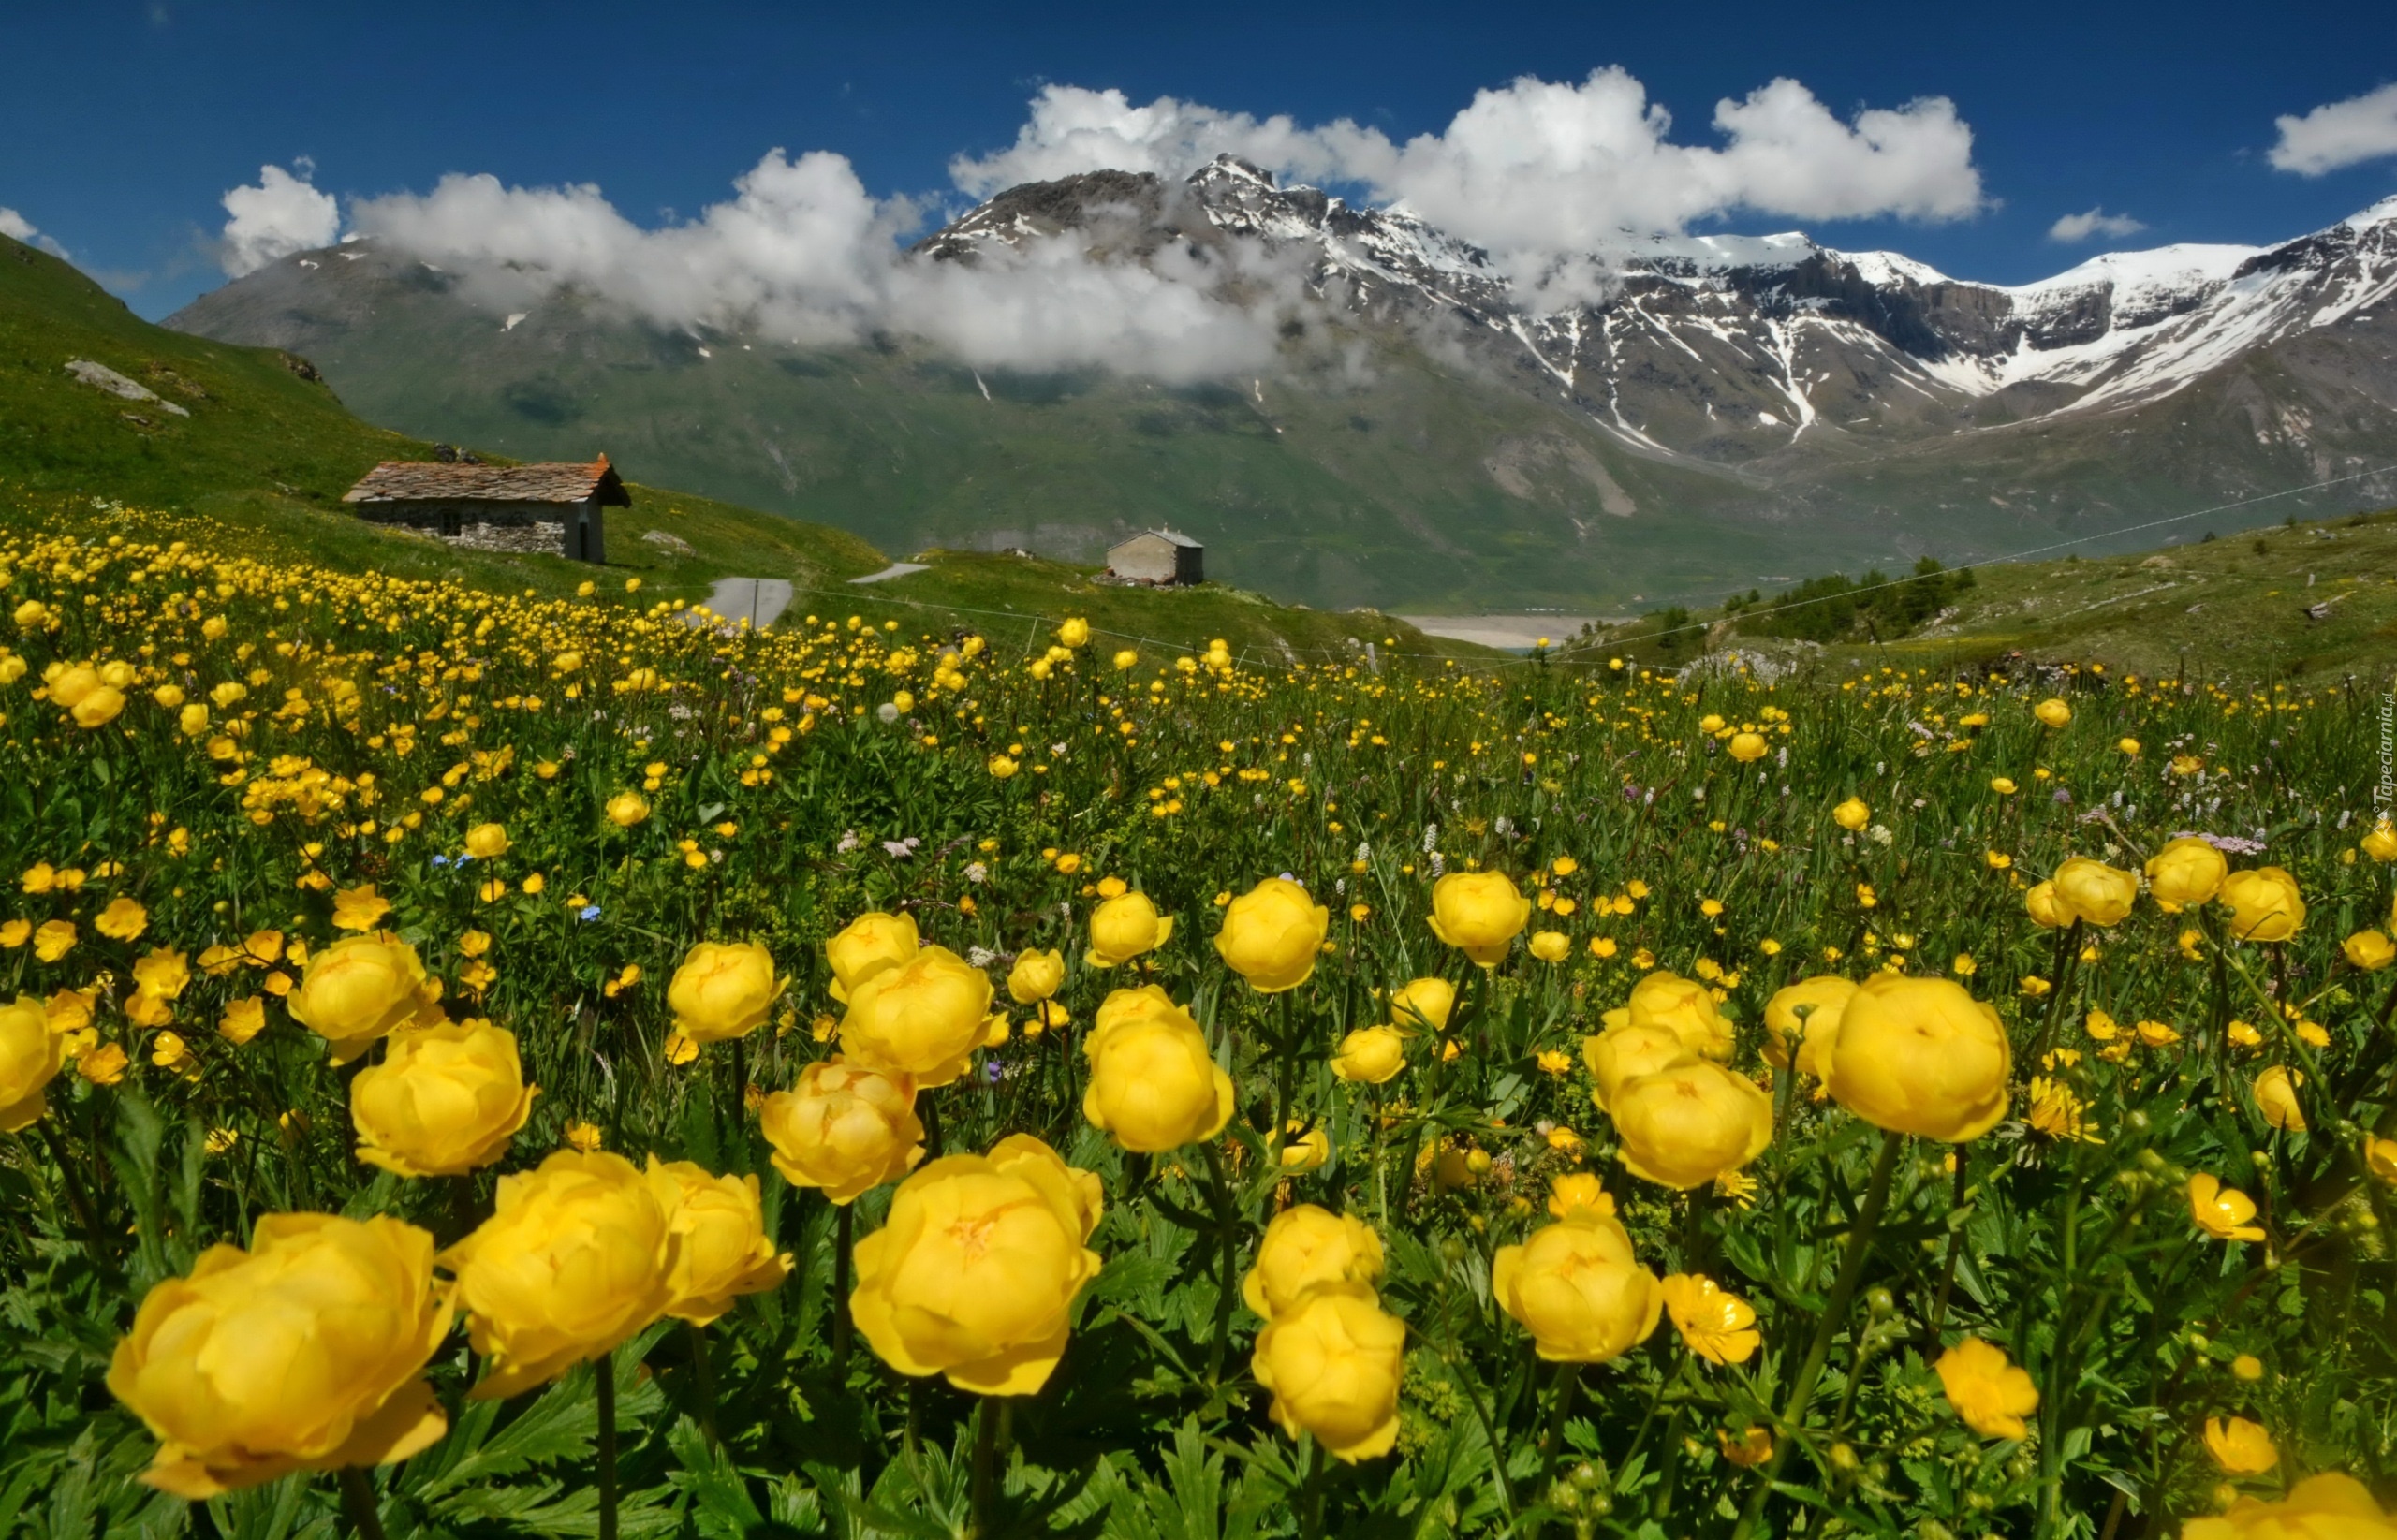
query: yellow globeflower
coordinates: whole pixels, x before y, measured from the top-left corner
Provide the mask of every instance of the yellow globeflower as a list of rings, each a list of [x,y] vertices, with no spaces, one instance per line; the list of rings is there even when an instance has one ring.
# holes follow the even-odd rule
[[[1671,1028],[1661,1025],[1632,1025],[1626,1021],[1599,1034],[1583,1038],[1582,1058],[1596,1081],[1593,1102],[1604,1111],[1622,1085],[1637,1077],[1652,1074],[1690,1054],[1688,1049]]]
[[[2251,1496],[2239,1498],[2222,1516],[2191,1518],[2183,1527],[2180,1540],[2397,1540],[2397,1515],[2385,1514],[2363,1483],[2341,1473],[2320,1473],[2297,1483],[2282,1502],[2267,1502]]]
[[[1348,1463],[1379,1457],[1393,1447],[1399,1428],[1398,1399],[1404,1366],[1404,1325],[1380,1309],[1372,1291],[1357,1285],[1327,1285],[1307,1295],[1292,1311],[1272,1320],[1256,1339],[1251,1369],[1260,1386],[1273,1395],[1269,1413],[1291,1438],[1309,1432],[1334,1457]]]
[[[1571,941],[1564,931],[1544,930],[1535,933],[1528,942],[1527,948],[1531,955],[1540,961],[1552,964],[1562,962],[1571,954]]]
[[[1625,1020],[1633,1027],[1660,1026],[1674,1032],[1688,1051],[1716,1060],[1728,1060],[1736,1043],[1733,1029],[1717,1008],[1710,986],[1660,969],[1644,975],[1632,990],[1626,1002]]]
[[[1759,1348],[1762,1335],[1755,1328],[1756,1313],[1746,1301],[1702,1275],[1671,1274],[1661,1280],[1660,1289],[1667,1313],[1685,1345],[1699,1357],[1717,1365],[1744,1364]]]
[[[1830,1094],[1852,1111],[1884,1129],[1949,1142],[1976,1139],[2005,1118],[2011,1049],[1996,1012],[1951,980],[1877,974],[1861,984],[1844,1008],[1836,1029],[1816,1050]]]
[[[1012,757],[1002,754],[993,755],[986,761],[986,770],[993,778],[1002,781],[1012,778],[1019,770],[1019,762]]]
[[[2348,936],[2342,944],[2343,954],[2353,966],[2364,971],[2378,971],[2397,961],[2397,943],[2393,943],[2388,934],[2376,929],[2369,929]]]
[[[2202,1437],[2208,1452],[2222,1470],[2232,1475],[2259,1474],[2279,1465],[2279,1453],[2268,1431],[2258,1423],[2236,1415],[2227,1418],[2208,1417]]]
[[[1354,1083],[1385,1084],[1404,1068],[1404,1038],[1397,1029],[1384,1025],[1353,1030],[1343,1037],[1330,1063],[1336,1078]]]
[[[610,821],[619,828],[628,829],[644,821],[650,816],[650,805],[645,798],[636,792],[623,791],[610,798],[604,807],[605,814]]]
[[[2397,824],[2385,817],[2375,823],[2360,843],[2361,851],[2374,859],[2384,863],[2397,861]]]
[[[2199,1173],[2190,1176],[2186,1188],[2194,1225],[2215,1239],[2247,1241],[2266,1239],[2266,1232],[2251,1223],[2258,1209],[2252,1199],[2237,1189],[2226,1187],[2212,1174]]]
[[[1067,648],[1078,649],[1087,644],[1091,636],[1091,629],[1086,620],[1080,617],[1071,617],[1063,622],[1058,628],[1057,635],[1060,643]]]
[[[1464,951],[1471,960],[1484,967],[1493,967],[1504,959],[1513,937],[1524,928],[1533,906],[1509,877],[1500,872],[1447,873],[1434,883],[1430,928],[1440,941]]]
[[[1336,1214],[1313,1204],[1297,1204],[1280,1211],[1269,1223],[1257,1247],[1255,1262],[1243,1280],[1242,1298],[1251,1311],[1269,1320],[1290,1312],[1311,1291],[1329,1284],[1376,1285],[1383,1274],[1386,1258],[1379,1234],[1354,1214]]]
[[[781,987],[771,953],[762,943],[699,943],[692,947],[669,982],[666,999],[674,1014],[673,1029],[694,1043],[704,1044],[745,1036],[767,1019]]]
[[[2024,894],[2024,903],[2026,912],[2035,924],[2044,929],[2065,929],[2074,922],[2076,917],[2052,880],[2044,880],[2029,887]]]
[[[1224,961],[1259,993],[1273,993],[1299,987],[1311,977],[1330,924],[1328,907],[1313,902],[1308,891],[1294,881],[1272,876],[1231,902],[1213,944]]]
[[[1784,987],[1772,997],[1765,1007],[1764,1023],[1772,1036],[1767,1047],[1767,1059],[1778,1066],[1789,1064],[1796,1046],[1835,1033],[1840,1015],[1857,989],[1853,981],[1835,975],[1816,975]]]
[[[69,715],[79,726],[88,729],[97,728],[117,718],[125,707],[125,697],[118,688],[103,684],[84,695],[72,706]]]
[[[12,1004],[0,1007],[0,1133],[14,1134],[31,1125],[47,1113],[46,1088],[63,1067],[67,1036],[51,1032],[48,1010],[39,999],[20,993]]]
[[[2366,1168],[2375,1179],[2387,1185],[2397,1186],[2397,1138],[2382,1137],[2367,1134],[2363,1139],[2363,1152]]]
[[[1851,832],[1861,831],[1870,824],[1871,813],[1867,804],[1859,799],[1851,797],[1833,807],[1831,817],[1839,827]]]
[[[2070,723],[2073,714],[2069,706],[2061,697],[2048,697],[2034,707],[2033,713],[2039,722],[2051,728],[2060,728]]]
[[[2304,1132],[2308,1126],[2296,1090],[2304,1083],[2303,1075],[2284,1065],[2268,1066],[2254,1080],[2253,1093],[2260,1111],[2270,1125],[2281,1131]]]
[[[1088,965],[1100,968],[1115,967],[1166,945],[1173,932],[1173,918],[1160,916],[1146,893],[1134,890],[1105,901],[1094,911],[1090,922],[1091,946],[1085,961]]]
[[[760,1112],[761,1130],[772,1148],[772,1164],[793,1185],[818,1188],[836,1205],[846,1205],[877,1185],[901,1179],[924,1158],[924,1129],[915,1110],[915,1085],[908,1076],[851,1065],[836,1055],[808,1064],[791,1090],[768,1095]]]
[[[1019,1005],[1032,1005],[1053,997],[1064,982],[1066,966],[1062,951],[1027,949],[1019,953],[1008,975],[1007,988],[1011,998]]]
[[[1968,1427],[1985,1437],[2022,1439],[2028,1433],[2024,1418],[2037,1408],[2040,1397],[2028,1372],[2012,1364],[2003,1350],[1976,1337],[1967,1337],[1943,1354],[1934,1366],[1948,1401]]]
[[[877,973],[904,964],[915,958],[922,946],[913,916],[903,913],[895,915],[875,911],[860,915],[825,943],[826,958],[834,977],[830,992],[836,1001],[847,1003],[851,991]]]
[[[479,1019],[392,1033],[383,1062],[360,1072],[351,1082],[350,1102],[360,1160],[406,1177],[460,1175],[499,1161],[526,1121],[538,1088],[525,1086],[514,1034]]]
[[[2223,854],[2204,839],[2192,835],[2169,841],[2145,864],[2151,893],[2169,913],[2210,902],[2219,891],[2228,872]]]
[[[963,1075],[974,1050],[984,1043],[993,990],[987,975],[942,946],[924,946],[904,963],[870,975],[853,991],[839,1025],[841,1047],[852,1063],[911,1076],[919,1089],[945,1086]]]
[[[2111,928],[2128,916],[2135,904],[2139,890],[2138,874],[2086,857],[2074,857],[2062,863],[2052,878],[2057,898],[2069,913],[2093,927]]]
[[[429,1447],[447,1431],[446,1417],[421,1371],[451,1326],[449,1290],[434,1279],[434,1237],[389,1216],[356,1221],[317,1212],[261,1216],[248,1250],[224,1243],[201,1253],[188,1277],[169,1279],[149,1290],[113,1355],[106,1380],[112,1394],[141,1418],[161,1444],[142,1481],[188,1501],[202,1501],[292,1474],[396,1462]]]
[[[471,828],[464,837],[463,847],[466,854],[478,859],[493,859],[504,854],[510,848],[511,843],[504,827],[496,822],[488,822]]]
[[[1328,1130],[1319,1123],[1308,1128],[1299,1120],[1292,1120],[1288,1131],[1290,1137],[1279,1147],[1278,1163],[1284,1176],[1294,1176],[1318,1169],[1329,1163],[1331,1152]],[[2397,1158],[2397,1141],[2384,1141],[2391,1144],[2391,1158]]]
[[[1765,756],[1769,750],[1769,743],[1762,734],[1753,731],[1742,731],[1734,734],[1728,741],[1727,751],[1731,758],[1743,764],[1751,763]]]
[[[1198,1023],[1157,985],[1113,991],[1100,1006],[1082,1046],[1092,1070],[1081,1106],[1087,1119],[1129,1151],[1154,1153],[1215,1137],[1228,1121],[1236,1096],[1230,1076],[1215,1063]]]
[[[793,1257],[778,1252],[765,1233],[758,1181],[755,1175],[714,1175],[691,1161],[665,1162],[651,1154],[645,1174],[676,1241],[664,1315],[702,1327],[728,1312],[734,1298],[778,1288],[792,1271]]]
[[[1391,992],[1390,1004],[1392,1022],[1404,1030],[1446,1031],[1452,1013],[1455,997],[1455,988],[1446,979],[1434,975],[1413,979]]]
[[[2223,883],[2219,897],[2234,909],[2229,929],[2234,939],[2266,943],[2284,942],[2295,934],[2302,924],[2307,910],[2295,878],[2282,867],[2269,866],[2231,873]]]
[[[1661,1283],[1636,1260],[1627,1234],[1609,1209],[1577,1203],[1558,1221],[1531,1233],[1522,1244],[1499,1247],[1493,1259],[1492,1294],[1502,1310],[1532,1334],[1537,1355],[1548,1361],[1587,1363],[1609,1361],[1647,1339],[1655,1330],[1665,1304]]]
[[[848,1303],[854,1322],[879,1357],[904,1375],[943,1374],[958,1388],[987,1395],[1031,1395],[1045,1386],[1066,1344],[1072,1301],[1101,1268],[1102,1258],[1085,1244],[1101,1213],[1101,1187],[1096,1175],[1069,1166],[1047,1144],[1026,1134],[1003,1138],[987,1155],[951,1155],[924,1165],[897,1188],[885,1227],[856,1244],[858,1283]]]
[[[672,1278],[680,1246],[655,1191],[640,1170],[617,1154],[564,1150],[551,1152],[536,1169],[499,1178],[494,1213],[439,1259],[457,1278],[458,1300],[468,1313],[471,1345],[490,1361],[483,1380],[469,1392],[469,1400],[502,1399],[559,1377],[576,1363],[601,1357],[658,1318],[673,1298]]]
[[[333,1064],[346,1063],[390,1032],[420,1021],[430,1026],[441,1019],[439,1010],[424,996],[425,972],[413,947],[386,931],[345,938],[308,957],[301,983],[286,1002],[292,1018],[329,1041]]]
[[[1608,1109],[1622,1142],[1622,1161],[1635,1175],[1685,1192],[1752,1163],[1772,1141],[1772,1100],[1748,1078],[1708,1061],[1692,1057],[1620,1083],[1609,1097]]]

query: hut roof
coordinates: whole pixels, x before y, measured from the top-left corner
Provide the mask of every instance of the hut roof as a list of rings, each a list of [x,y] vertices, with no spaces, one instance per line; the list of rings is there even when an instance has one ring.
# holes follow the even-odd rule
[[[345,494],[343,502],[351,504],[404,501],[482,501],[572,505],[596,497],[604,506],[630,507],[632,502],[620,477],[604,454],[592,462],[551,462],[506,467],[480,464],[398,462],[379,463]]]
[[[1202,543],[1175,532],[1161,530],[1149,530],[1130,536],[1110,549],[1119,549],[1134,540],[1152,535],[1165,540],[1178,547],[1203,550]]]

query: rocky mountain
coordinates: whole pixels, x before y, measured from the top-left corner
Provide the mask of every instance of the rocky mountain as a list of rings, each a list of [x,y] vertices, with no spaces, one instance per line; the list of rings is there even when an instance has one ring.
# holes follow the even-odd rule
[[[1171,245],[1225,265],[1229,300],[1295,285],[1281,369],[1258,378],[1179,389],[1108,375],[999,376],[964,370],[900,339],[834,352],[794,348],[744,330],[665,331],[572,292],[505,317],[480,312],[455,278],[372,241],[289,258],[200,300],[169,323],[208,336],[303,352],[359,411],[389,425],[527,455],[606,448],[647,477],[846,526],[889,547],[1020,545],[1086,557],[1122,530],[1169,521],[1210,543],[1210,571],[1312,603],[1634,608],[1875,562],[1984,559],[2397,463],[2397,198],[2279,247],[2180,246],[2100,257],[2040,283],[2008,287],[1954,279],[1895,253],[1837,251],[1798,234],[1628,239],[1563,271],[1524,276],[1402,211],[1365,209],[1225,157],[1184,181],[1107,171],[1006,190],[916,245],[918,261],[977,263],[996,246],[1069,240],[1098,261],[1153,262]],[[2397,474],[2386,473],[2211,520],[2215,528],[2397,501]]]

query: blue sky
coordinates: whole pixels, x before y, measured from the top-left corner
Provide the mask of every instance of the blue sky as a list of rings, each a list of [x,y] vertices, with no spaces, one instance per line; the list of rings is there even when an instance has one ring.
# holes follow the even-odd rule
[[[1970,132],[1980,209],[1961,218],[1800,218],[1740,208],[1700,213],[1688,227],[1755,232],[1800,227],[1838,246],[1897,248],[1956,275],[2020,283],[2107,247],[2184,241],[2268,242],[2323,226],[2397,190],[2397,154],[2312,176],[2273,169],[2274,118],[2367,94],[2397,79],[2397,35],[2384,4],[1944,7],[1646,6],[1213,5],[1173,12],[1152,7],[919,4],[911,6],[417,4],[406,7],[97,0],[0,11],[0,57],[9,61],[8,127],[0,143],[0,201],[153,316],[223,281],[209,245],[225,224],[224,193],[304,155],[318,186],[346,199],[431,188],[445,172],[490,172],[510,184],[598,183],[624,216],[645,225],[699,213],[773,147],[838,152],[870,193],[960,200],[948,163],[1013,143],[1034,95],[1051,83],[1120,91],[1136,106],[1166,95],[1228,113],[1289,114],[1304,126],[1346,117],[1395,141],[1443,130],[1477,93],[1527,74],[1564,83],[1618,66],[1672,113],[1674,143],[1715,146],[1714,104],[1791,76],[1837,118],[1944,95]],[[2066,245],[2049,236],[2057,218],[2099,208],[2143,223],[2140,233]]]

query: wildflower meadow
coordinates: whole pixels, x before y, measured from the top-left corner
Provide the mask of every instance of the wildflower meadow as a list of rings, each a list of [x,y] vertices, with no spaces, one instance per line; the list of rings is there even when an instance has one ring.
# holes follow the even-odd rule
[[[1783,680],[1579,647],[1501,663],[1246,656],[1110,638],[1063,613],[1027,646],[860,602],[752,635],[606,581],[551,599],[264,560],[192,520],[115,511],[0,541],[0,1533],[42,1536],[1123,1536],[2129,1537],[2395,1537],[2397,991],[2378,695],[2353,683],[2247,685],[2016,660],[1994,670],[1867,665]]]

